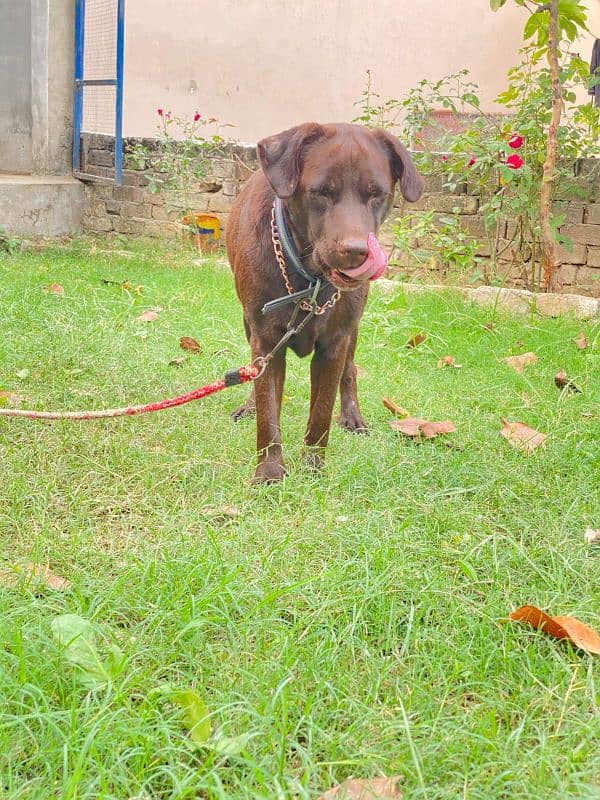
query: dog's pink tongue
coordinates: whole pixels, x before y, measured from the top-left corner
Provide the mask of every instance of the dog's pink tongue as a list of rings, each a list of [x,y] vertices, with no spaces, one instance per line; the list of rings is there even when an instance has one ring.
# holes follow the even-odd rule
[[[345,275],[352,279],[362,278],[372,281],[376,280],[382,276],[387,267],[387,255],[379,243],[376,237],[373,233],[369,233],[367,241],[368,249],[368,255],[365,261],[357,267],[354,268],[339,270]]]

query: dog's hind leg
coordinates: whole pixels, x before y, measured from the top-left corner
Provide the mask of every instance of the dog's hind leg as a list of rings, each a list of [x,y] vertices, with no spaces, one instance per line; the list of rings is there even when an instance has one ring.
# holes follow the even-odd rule
[[[230,416],[233,421],[237,422],[244,418],[250,418],[255,416],[256,412],[256,402],[254,385],[253,385],[248,399],[241,405],[231,412]],[[245,317],[243,321],[246,336],[249,342],[251,337],[251,329]]]
[[[256,412],[256,403],[254,386],[253,385],[248,399],[231,413],[232,420],[236,422],[244,418],[250,418],[255,416]]]

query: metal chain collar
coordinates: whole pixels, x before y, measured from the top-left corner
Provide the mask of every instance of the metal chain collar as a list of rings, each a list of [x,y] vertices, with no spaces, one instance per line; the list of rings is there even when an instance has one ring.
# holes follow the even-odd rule
[[[275,256],[287,291],[289,295],[294,294],[294,289],[290,281],[288,276],[285,258],[275,219],[275,208],[273,204],[271,215],[271,237]],[[314,315],[319,316],[326,312],[328,309],[333,308],[340,298],[342,293],[337,288],[330,299],[320,306],[316,304],[316,297],[310,301],[303,300],[297,305],[300,309],[308,312],[312,311]]]

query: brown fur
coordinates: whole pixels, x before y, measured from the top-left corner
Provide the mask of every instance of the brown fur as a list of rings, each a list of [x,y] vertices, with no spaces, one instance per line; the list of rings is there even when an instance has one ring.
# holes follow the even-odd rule
[[[266,302],[287,293],[273,251],[270,228],[271,210],[275,194],[284,200],[286,218],[305,268],[334,282],[343,291],[336,307],[311,320],[301,332],[287,344],[300,358],[313,353],[311,364],[311,392],[309,417],[305,437],[309,462],[319,468],[328,438],[338,386],[341,397],[340,425],[350,431],[367,432],[358,404],[354,358],[358,327],[368,295],[368,282],[345,280],[337,270],[357,266],[366,259],[368,233],[377,231],[391,207],[396,180],[407,200],[416,201],[422,192],[422,183],[405,148],[386,131],[371,131],[359,125],[306,123],[263,140],[257,145],[261,169],[252,176],[234,203],[227,228],[227,249],[253,358],[266,355],[283,335],[294,306],[288,305],[263,316],[261,309]],[[254,385],[249,401],[232,415],[236,418],[256,412],[258,463],[255,482],[281,480],[285,473],[279,420],[285,373],[285,351],[280,351]],[[289,266],[288,273],[296,292],[306,287],[306,281]],[[320,292],[318,301],[320,305],[333,295],[335,287],[328,284]]]

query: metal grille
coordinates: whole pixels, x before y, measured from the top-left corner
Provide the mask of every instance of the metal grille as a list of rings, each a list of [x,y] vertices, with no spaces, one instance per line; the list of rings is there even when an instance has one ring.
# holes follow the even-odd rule
[[[84,33],[85,39],[83,76],[85,80],[97,80],[114,79],[116,70],[117,0],[86,0],[85,9],[85,26]],[[114,134],[115,128],[115,86],[95,86],[84,87],[83,100],[83,117],[82,130],[89,133]]]
[[[81,132],[114,135],[114,163],[106,165],[107,169],[114,166],[114,180],[120,186],[122,182],[123,164],[123,140],[122,133],[125,0],[75,0],[75,49],[74,82],[75,86],[73,140],[73,172],[81,177],[93,178],[95,176],[81,174]]]

